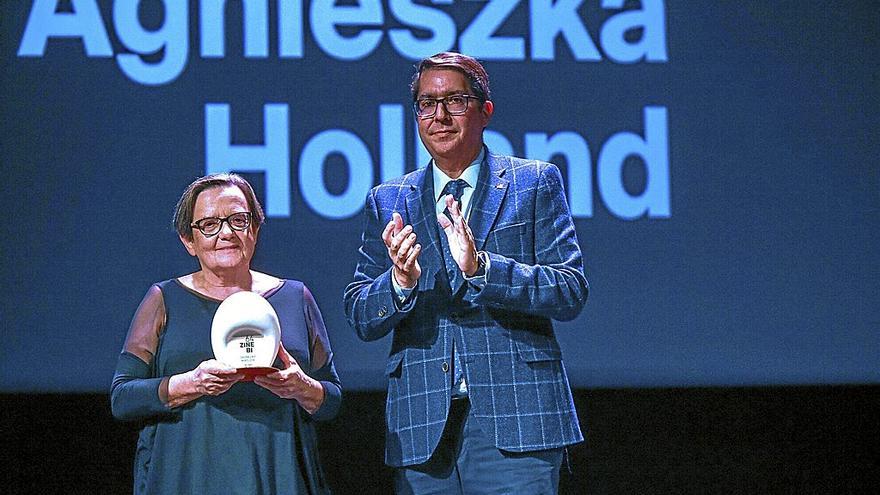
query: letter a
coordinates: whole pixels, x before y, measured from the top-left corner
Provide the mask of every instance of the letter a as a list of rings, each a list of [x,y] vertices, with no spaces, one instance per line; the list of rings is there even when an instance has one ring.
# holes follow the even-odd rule
[[[112,48],[96,3],[92,0],[72,0],[73,13],[56,13],[57,0],[35,0],[24,31],[18,53],[18,57],[44,57],[47,42],[50,37],[70,38],[81,38],[85,49],[86,55],[90,57],[113,57]]]

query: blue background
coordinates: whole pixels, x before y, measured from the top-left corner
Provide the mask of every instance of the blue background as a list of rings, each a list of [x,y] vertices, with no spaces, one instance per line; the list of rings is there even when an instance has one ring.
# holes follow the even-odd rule
[[[555,60],[486,60],[497,110],[490,128],[508,137],[516,154],[524,155],[524,133],[572,131],[588,142],[594,181],[566,186],[592,190],[593,215],[575,219],[592,294],[580,318],[556,327],[569,372],[575,387],[880,383],[880,144],[879,20],[873,2],[755,2],[664,2],[666,61],[622,64],[603,56],[601,61],[576,61],[565,41],[557,40]],[[208,60],[199,56],[198,10],[192,1],[189,24],[190,53],[182,74],[165,85],[147,86],[126,77],[113,58],[87,57],[79,39],[50,38],[44,57],[17,56],[32,2],[0,2],[0,162],[6,186],[2,237],[0,387],[1,391],[107,391],[131,316],[150,283],[196,270],[170,225],[173,206],[187,183],[206,172],[205,104],[230,104],[233,144],[263,143],[263,105],[275,102],[289,106],[291,216],[271,218],[262,230],[254,269],[303,281],[313,290],[327,324],[345,387],[383,389],[382,369],[389,342],[360,343],[343,318],[342,291],[353,273],[362,222],[359,215],[333,221],[305,204],[297,177],[299,155],[310,138],[326,129],[344,129],[357,135],[367,147],[379,178],[379,104],[402,105],[407,169],[416,167],[415,130],[408,109],[412,61],[393,50],[386,37],[366,58],[348,61],[332,58],[315,43],[306,20],[303,58],[278,58],[276,30],[271,28],[268,58],[244,58],[239,9],[227,9],[226,57]],[[650,105],[667,108],[671,216],[619,219],[603,202],[595,180],[598,155],[610,137],[623,131],[644,135],[643,110]],[[599,31],[619,11],[585,0],[578,12],[600,52]],[[324,175],[327,189],[341,194],[350,178],[343,158],[329,158]],[[528,8],[518,4],[497,34],[529,38]],[[460,32],[486,4],[468,1],[434,7],[453,15]],[[628,159],[623,176],[627,189],[635,194],[647,181],[641,161]],[[116,54],[128,51],[113,29],[111,2],[102,2],[101,15]],[[143,24],[156,27],[163,21],[159,2],[143,1]],[[265,199],[264,174],[246,174]],[[386,9],[385,29],[398,26]],[[571,165],[555,157],[567,178]]]

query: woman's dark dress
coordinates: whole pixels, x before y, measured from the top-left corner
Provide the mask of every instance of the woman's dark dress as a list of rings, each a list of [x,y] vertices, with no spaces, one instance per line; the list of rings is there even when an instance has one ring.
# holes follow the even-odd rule
[[[134,349],[145,340],[136,334],[157,330],[139,329],[137,314],[117,368],[112,394],[114,416],[124,419],[139,419],[145,422],[138,439],[134,468],[135,494],[311,494],[328,492],[318,461],[313,419],[330,419],[338,412],[341,392],[323,322],[311,295],[302,283],[288,280],[266,298],[279,316],[283,344],[305,372],[323,384],[326,394],[324,403],[314,415],[309,415],[293,400],[282,399],[253,383],[240,382],[220,396],[205,396],[176,408],[168,408],[160,398],[167,389],[167,377],[194,369],[203,361],[213,358],[210,335],[213,316],[220,302],[189,290],[173,279],[157,284],[165,311],[165,325],[158,328],[158,336],[147,335],[146,342],[155,342],[154,358],[147,364]],[[148,294],[138,313],[147,305]],[[316,370],[311,369],[313,363],[321,366]]]

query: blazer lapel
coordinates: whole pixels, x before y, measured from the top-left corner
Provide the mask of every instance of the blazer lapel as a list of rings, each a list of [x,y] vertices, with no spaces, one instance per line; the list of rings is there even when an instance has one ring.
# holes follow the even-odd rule
[[[479,175],[478,184],[473,197],[469,225],[474,236],[477,250],[481,250],[485,245],[486,240],[500,212],[501,206],[507,192],[509,181],[504,177],[506,172],[504,161],[493,155],[486,149],[484,162]]]

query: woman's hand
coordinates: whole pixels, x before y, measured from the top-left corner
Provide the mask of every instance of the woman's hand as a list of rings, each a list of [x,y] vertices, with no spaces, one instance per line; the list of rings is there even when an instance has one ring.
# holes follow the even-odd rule
[[[301,368],[296,361],[280,343],[278,353],[285,369],[262,376],[255,377],[254,383],[268,390],[279,397],[286,399],[295,399],[301,407],[311,414],[318,410],[324,401],[324,389],[321,383],[307,375]]]
[[[237,373],[236,369],[229,366],[215,359],[200,362],[199,366],[190,372],[190,378],[197,392],[202,395],[207,395],[216,396],[224,393],[229,390],[232,386],[243,378],[243,374]]]
[[[236,383],[245,377],[233,368],[215,359],[211,359],[202,362],[194,369],[188,372],[173,376],[169,379],[168,388],[168,407],[177,407],[204,395],[215,396],[225,393]]]

